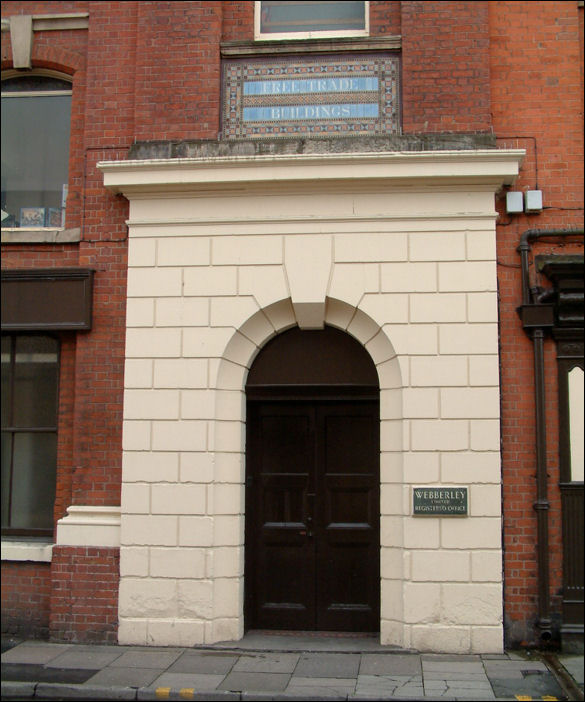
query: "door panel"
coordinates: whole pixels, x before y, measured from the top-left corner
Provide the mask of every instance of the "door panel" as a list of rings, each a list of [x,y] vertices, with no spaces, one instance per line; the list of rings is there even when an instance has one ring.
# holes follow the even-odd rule
[[[317,629],[324,630],[375,631],[379,629],[379,428],[377,403],[342,402],[317,407],[317,429],[316,433],[318,502],[316,521],[318,528],[317,549]]]
[[[314,593],[310,582],[314,577],[313,543],[306,537],[307,493],[311,491],[314,472],[313,431],[313,417],[306,407],[289,407],[271,403],[250,405],[248,420],[250,427],[248,452],[250,469],[247,478],[247,543],[246,604],[256,628],[310,629],[314,618]]]
[[[379,627],[379,404],[373,401],[331,402],[315,400],[277,402],[262,401],[248,402],[247,489],[246,512],[246,617],[247,627],[307,630],[375,631]]]

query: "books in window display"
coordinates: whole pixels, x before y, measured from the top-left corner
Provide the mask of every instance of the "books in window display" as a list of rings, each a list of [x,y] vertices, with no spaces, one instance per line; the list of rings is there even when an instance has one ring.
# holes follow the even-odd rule
[[[56,228],[62,226],[62,208],[27,207],[20,210],[20,228],[46,227]]]
[[[62,225],[62,208],[56,207],[58,208],[47,208],[46,221],[45,227],[60,228]]]
[[[25,207],[20,209],[20,228],[45,227],[45,218],[46,212],[44,207]]]

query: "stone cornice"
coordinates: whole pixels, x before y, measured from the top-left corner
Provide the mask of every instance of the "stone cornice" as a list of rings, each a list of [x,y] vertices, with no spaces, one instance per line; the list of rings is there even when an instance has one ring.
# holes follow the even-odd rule
[[[104,186],[112,192],[129,196],[140,193],[182,192],[223,189],[238,186],[248,189],[258,186],[284,186],[295,184],[313,191],[322,184],[343,183],[366,183],[421,185],[476,185],[495,189],[515,182],[525,152],[521,150],[487,150],[372,153],[281,154],[277,155],[229,156],[169,159],[153,159],[101,162],[97,165],[104,175]]]

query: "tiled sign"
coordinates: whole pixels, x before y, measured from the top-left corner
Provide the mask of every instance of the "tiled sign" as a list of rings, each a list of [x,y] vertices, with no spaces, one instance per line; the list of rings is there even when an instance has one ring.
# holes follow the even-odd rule
[[[372,55],[367,57],[288,58],[273,60],[240,60],[225,62],[223,69],[222,132],[224,139],[309,136],[343,136],[400,134],[399,77],[398,56]]]

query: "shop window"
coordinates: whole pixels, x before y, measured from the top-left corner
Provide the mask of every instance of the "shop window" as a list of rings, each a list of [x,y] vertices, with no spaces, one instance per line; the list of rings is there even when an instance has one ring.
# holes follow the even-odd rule
[[[369,32],[368,11],[369,2],[339,1],[318,2],[313,0],[303,1],[282,1],[265,0],[255,3],[255,38],[262,40],[320,38],[338,37],[367,36]]]
[[[53,511],[56,481],[57,421],[59,362],[59,343],[54,337],[43,335],[2,335],[1,358],[1,410],[2,414],[1,467],[2,535],[51,535],[53,530]]]
[[[60,78],[42,75],[29,75],[22,77],[10,77],[2,81],[1,114],[2,123],[1,136],[2,160],[1,205],[2,229],[36,229],[43,228],[58,229],[63,227],[67,194],[71,103],[71,84]]]

